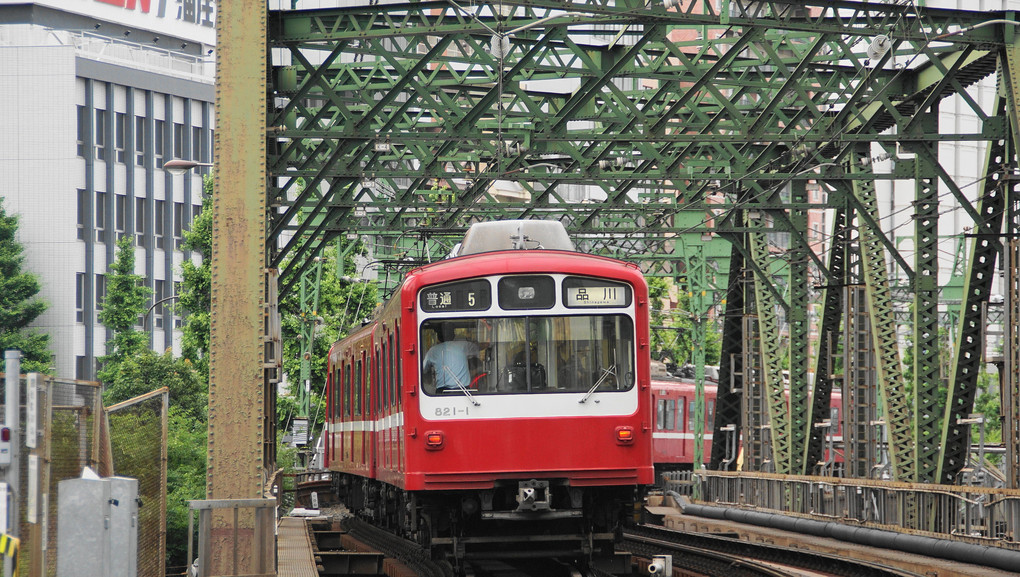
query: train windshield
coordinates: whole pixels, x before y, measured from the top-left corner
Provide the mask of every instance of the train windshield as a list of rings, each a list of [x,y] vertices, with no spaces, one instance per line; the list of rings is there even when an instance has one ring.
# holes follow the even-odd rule
[[[529,394],[624,391],[634,387],[634,331],[632,318],[621,314],[594,315],[489,317],[465,319],[428,319],[421,326],[422,386],[427,395],[459,394]]]

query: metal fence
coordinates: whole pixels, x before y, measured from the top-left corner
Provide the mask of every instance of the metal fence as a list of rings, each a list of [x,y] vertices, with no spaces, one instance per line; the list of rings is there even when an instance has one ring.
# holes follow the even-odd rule
[[[740,472],[700,471],[694,476],[701,489],[701,503],[738,507],[816,519],[945,538],[1020,551],[1017,531],[1020,527],[1020,490],[980,487],[919,484],[875,480],[847,479]],[[684,489],[684,479],[665,475],[664,490]]]
[[[59,379],[37,374],[20,376],[20,414],[18,431],[19,447],[17,505],[21,543],[19,558],[19,574],[31,577],[52,576],[56,574],[57,545],[57,487],[61,480],[79,477],[86,466],[100,472],[109,466],[101,463],[97,440],[100,436],[102,408],[101,390],[98,383]],[[4,402],[6,390],[2,392],[0,402]],[[6,374],[0,374],[3,378],[6,387]]]
[[[87,466],[103,477],[118,475],[138,479],[142,505],[139,511],[138,576],[143,577],[163,577],[165,564],[167,392],[163,389],[103,410],[100,383],[60,379],[34,373],[20,376],[18,484],[16,498],[20,542],[19,575],[31,577],[54,577],[57,570],[57,489],[60,481],[80,477]],[[0,404],[5,403],[6,374],[0,372]],[[10,481],[13,476],[13,468],[3,477]]]
[[[169,398],[168,388],[164,388],[109,407],[105,409],[108,426],[104,427],[102,449],[112,463],[114,475],[137,479],[140,502],[138,517],[138,577],[163,577],[165,571],[166,551],[167,447],[168,422],[167,417]]]

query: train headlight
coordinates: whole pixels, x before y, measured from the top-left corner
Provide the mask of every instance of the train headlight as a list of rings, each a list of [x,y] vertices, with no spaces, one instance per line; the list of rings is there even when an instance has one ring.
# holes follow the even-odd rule
[[[425,433],[425,441],[426,449],[431,450],[439,450],[443,448],[444,442],[444,435],[442,431],[429,431]]]
[[[634,440],[634,431],[632,426],[620,426],[615,429],[616,440],[620,444],[632,444]]]

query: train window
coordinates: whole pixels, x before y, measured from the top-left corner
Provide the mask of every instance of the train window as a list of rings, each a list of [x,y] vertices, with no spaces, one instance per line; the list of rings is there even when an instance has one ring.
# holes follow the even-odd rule
[[[706,424],[706,430],[712,427],[714,423],[714,400],[706,400],[705,404]]]
[[[390,405],[394,407],[397,403],[396,373],[398,372],[398,368],[395,359],[398,358],[396,353],[393,334],[389,334],[388,336],[389,348],[389,356],[388,360],[390,367],[389,377],[390,399]]]
[[[506,310],[549,309],[555,305],[556,297],[554,280],[547,276],[514,276],[501,278],[498,283],[498,296],[500,307]]]
[[[349,360],[344,362],[344,375],[341,392],[344,407],[343,411],[345,416],[350,417],[352,413],[352,409],[351,392],[353,387],[351,382],[352,378],[352,373],[350,361]]]
[[[394,340],[395,344],[394,353],[394,366],[396,370],[395,381],[395,391],[394,398],[398,407],[400,405],[402,392],[403,380],[403,372],[401,360],[402,358],[400,332],[400,328],[398,324],[394,328]]]
[[[384,385],[384,380],[382,358],[382,351],[381,347],[376,347],[374,357],[374,377],[372,382],[373,388],[373,397],[377,405],[381,408],[385,406],[385,402],[383,389]],[[373,413],[373,408],[370,404],[369,410],[369,414]]]
[[[364,367],[365,371],[363,392],[364,414],[370,415],[372,410],[372,404],[374,397],[375,378],[372,365],[368,358],[366,358],[366,353],[363,353]]]
[[[352,398],[353,414],[357,416],[361,415],[361,394],[364,381],[364,377],[362,360],[359,357],[354,364],[354,379],[352,387]]]
[[[563,292],[562,301],[566,307],[575,308],[623,307],[630,305],[632,297],[630,287],[622,283],[612,282],[604,280],[575,277],[568,277],[563,280],[562,287]]]
[[[657,405],[657,429],[662,430],[673,430],[675,425],[675,412],[676,402],[672,399],[659,399]]]
[[[684,398],[680,398],[679,402],[677,402],[677,411],[675,423],[676,429],[681,431],[684,430],[684,410],[685,402]]]
[[[635,384],[634,329],[630,316],[610,315],[530,316],[441,319],[428,319],[421,325],[420,350],[424,352],[420,369],[422,387],[425,394],[468,394],[544,393],[630,390]]]
[[[426,312],[467,311],[484,311],[491,307],[491,289],[489,281],[485,279],[480,279],[427,287],[419,293],[419,301],[421,309]]]
[[[706,425],[711,425],[713,422],[714,406],[714,401],[706,400],[704,409],[705,421]],[[696,401],[692,400],[688,406],[689,411],[688,418],[688,430],[693,431],[694,429],[695,405]]]

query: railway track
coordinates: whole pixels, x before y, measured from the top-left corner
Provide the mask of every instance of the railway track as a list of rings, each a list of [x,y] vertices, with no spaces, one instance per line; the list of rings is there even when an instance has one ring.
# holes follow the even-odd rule
[[[674,531],[649,524],[625,531],[622,547],[639,557],[648,559],[655,555],[673,555],[673,565],[683,570],[680,576],[709,575],[723,575],[727,577],[802,577],[806,576],[827,577],[925,577],[917,573],[864,561],[852,560],[815,552],[737,540],[732,538]]]
[[[810,551],[742,541],[728,537],[680,532],[652,525],[643,525],[626,531],[620,548],[634,554],[637,568],[635,575],[648,575],[645,570],[651,558],[657,555],[672,555],[675,577],[693,577],[705,575],[720,575],[731,577],[924,577],[917,573],[864,561],[847,559]],[[353,537],[386,556],[400,561],[419,577],[454,577],[454,570],[448,563],[433,561],[419,545],[377,528],[355,517],[344,517],[340,526]],[[578,568],[567,560],[543,559],[515,562],[493,560],[471,560],[465,567],[465,577],[612,577],[607,573]],[[300,498],[322,487],[301,484],[296,488]]]

